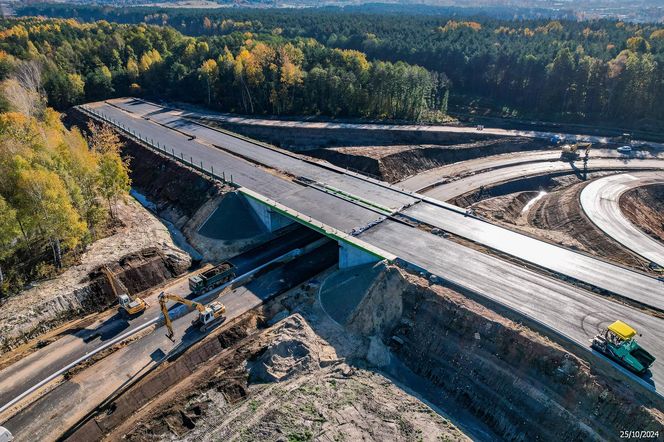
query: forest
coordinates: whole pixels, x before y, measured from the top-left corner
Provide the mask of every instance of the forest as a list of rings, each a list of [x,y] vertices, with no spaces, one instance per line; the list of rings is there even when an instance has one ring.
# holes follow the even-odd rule
[[[5,59],[2,65],[5,78],[0,84],[5,107],[0,114],[0,299],[21,289],[26,283],[54,275],[76,260],[87,244],[106,235],[116,221],[114,210],[119,200],[129,193],[130,186],[127,163],[120,156],[120,140],[110,127],[90,125],[87,138],[76,128],[69,130],[63,125],[60,114],[47,106],[42,86],[42,69],[35,61],[14,62],[9,70]]]
[[[251,114],[314,114],[408,120],[444,118],[448,93],[446,79],[421,67],[401,62],[369,61],[364,53],[351,49],[331,49],[311,38],[287,38],[277,29],[261,33],[240,30],[221,36],[186,37],[171,27],[151,25],[122,25],[105,22],[83,23],[73,20],[27,18],[0,21],[0,75],[18,60],[36,60],[44,66],[44,88],[50,105],[62,111],[74,104],[117,96],[132,95],[202,103],[221,110]]]
[[[251,114],[313,114],[410,120],[444,118],[448,93],[446,79],[419,66],[398,62],[369,61],[364,53],[351,49],[329,49],[312,38],[286,38],[277,30],[261,33],[237,31],[221,36],[187,37],[168,26],[112,24],[104,21],[84,24],[72,19],[25,18],[0,20],[0,298],[16,291],[29,282],[54,275],[75,261],[89,243],[110,233],[115,223],[114,206],[130,189],[128,164],[120,157],[121,142],[110,128],[91,126],[84,133],[64,127],[60,113],[79,103],[129,95],[196,102],[218,109]]]
[[[227,36],[236,32],[277,33],[286,38],[312,38],[329,48],[362,51],[369,61],[378,60],[415,64],[425,68],[450,90],[449,103],[458,112],[489,110],[494,115],[567,122],[610,123],[646,129],[661,129],[664,113],[664,26],[656,24],[640,24],[609,20],[580,21],[576,20],[528,19],[512,20],[478,16],[365,12],[317,9],[301,11],[241,9],[205,10],[148,8],[123,8],[59,5],[34,5],[18,11],[27,14],[36,13],[89,20],[104,19],[127,23],[148,23],[172,26],[184,34],[195,36]]]

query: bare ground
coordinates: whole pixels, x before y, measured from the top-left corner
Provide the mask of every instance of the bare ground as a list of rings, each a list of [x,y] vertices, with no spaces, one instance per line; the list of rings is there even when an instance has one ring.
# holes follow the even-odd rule
[[[142,410],[108,437],[111,441],[119,436],[132,441],[163,440],[264,440],[268,441],[343,440],[469,440],[454,425],[416,398],[397,387],[380,373],[347,364],[334,347],[312,329],[309,321],[297,313],[266,329],[251,335],[215,358],[204,368],[185,379],[174,388]]]
[[[617,263],[644,271],[648,271],[647,265],[642,259],[614,241],[587,219],[580,206],[579,199],[580,192],[587,183],[567,179],[528,205],[530,201],[540,195],[538,191],[527,191],[517,192],[486,199],[472,205],[478,214],[506,226],[569,248],[585,252]]]
[[[93,243],[82,256],[80,262],[54,278],[40,283],[8,299],[0,308],[0,351],[4,351],[35,336],[91,311],[105,308],[115,300],[96,270],[101,266],[107,264],[138,276],[142,274],[141,266],[150,265],[150,276],[153,280],[122,281],[132,293],[147,288],[142,286],[148,283],[157,283],[185,271],[191,263],[189,256],[175,246],[166,227],[135,200],[130,199],[117,206],[117,215],[124,225],[116,233]]]
[[[621,196],[620,205],[623,212],[632,223],[637,226],[647,234],[660,242],[664,242],[664,185],[659,184],[632,189]]]
[[[579,357],[529,327],[513,321],[447,287],[441,286],[393,267],[386,267],[377,277],[343,327],[326,317],[317,303],[303,293],[284,299],[266,308],[265,317],[284,317],[276,312],[296,312],[267,328],[226,329],[218,338],[222,348],[213,357],[202,347],[175,364],[187,365],[193,360],[199,367],[188,376],[178,376],[179,368],[155,374],[155,380],[177,380],[168,390],[136,411],[125,410],[136,398],[128,397],[113,409],[125,411],[119,416],[102,413],[95,428],[113,429],[105,440],[264,440],[268,441],[335,440],[464,440],[468,439],[440,410],[422,402],[432,396],[436,408],[442,403],[471,418],[463,423],[465,428],[481,421],[500,438],[517,441],[562,439],[569,440],[601,440],[614,438],[620,429],[630,425],[645,429],[661,428],[664,418],[659,405],[617,379],[609,364]],[[397,379],[424,396],[414,396],[393,383],[381,370],[390,370],[398,359],[428,383],[423,391],[397,375]],[[137,385],[134,392],[142,396],[155,387]]]
[[[336,147],[306,151],[307,155],[317,158],[324,159],[338,166],[360,171],[392,183],[397,182],[420,172],[448,164],[475,158],[510,152],[541,149],[547,146],[543,142],[525,138],[502,138],[449,145],[434,145],[430,144],[412,145],[362,146]]]

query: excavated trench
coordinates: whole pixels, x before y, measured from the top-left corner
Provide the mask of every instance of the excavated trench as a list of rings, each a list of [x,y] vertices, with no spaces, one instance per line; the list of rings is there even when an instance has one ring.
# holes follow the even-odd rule
[[[31,321],[8,327],[0,336],[0,354],[8,351],[66,322],[90,313],[103,311],[111,307],[117,300],[108,281],[98,267],[85,276],[82,281],[77,281],[78,288],[70,292],[39,304]],[[110,263],[109,266],[121,283],[132,296],[184,273],[190,265],[190,261],[184,259],[180,256],[169,256],[158,247],[151,247],[124,256],[117,262]]]

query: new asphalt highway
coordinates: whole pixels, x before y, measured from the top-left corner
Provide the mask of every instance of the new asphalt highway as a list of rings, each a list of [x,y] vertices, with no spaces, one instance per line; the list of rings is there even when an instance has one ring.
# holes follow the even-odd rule
[[[594,181],[584,188],[580,197],[581,205],[588,218],[608,235],[629,249],[664,268],[664,244],[645,233],[627,219],[621,210],[619,202],[622,195],[630,189],[656,184],[664,184],[664,171],[612,175]]]
[[[394,187],[345,172],[343,169],[322,166],[285,151],[266,147],[246,139],[213,129],[182,118],[177,111],[169,110],[141,100],[125,99],[107,103],[98,103],[92,106],[117,123],[151,143],[157,143],[171,153],[206,169],[213,169],[217,175],[232,176],[235,183],[248,188],[322,223],[347,233],[360,231],[382,219],[386,211],[401,212],[417,221],[426,223],[524,260],[631,300],[664,310],[664,295],[661,281],[558,246],[547,243],[465,215],[465,211],[456,207],[422,199],[420,195],[401,191]],[[323,190],[330,187],[343,192],[346,198],[340,198],[338,193]],[[372,202],[372,208],[356,204],[359,200]],[[301,179],[306,179],[311,185],[301,185]],[[385,211],[375,210],[376,206],[385,207]],[[291,177],[300,178],[300,183],[294,181]]]
[[[200,125],[181,116],[179,112],[134,99],[121,99],[108,103],[93,103],[84,108],[95,112],[94,118],[103,118],[184,160],[203,167],[227,178],[232,174],[234,182],[308,216],[313,220],[346,232],[361,232],[360,239],[422,267],[461,286],[468,287],[488,299],[508,305],[510,309],[533,319],[585,346],[587,338],[608,321],[620,318],[637,326],[644,335],[644,343],[657,358],[664,359],[663,321],[635,309],[523,268],[422,231],[414,227],[418,222],[439,227],[452,233],[631,300],[664,310],[664,282],[506,229],[466,215],[464,210],[326,165],[308,161],[295,155]],[[652,378],[656,387],[664,383],[664,371],[656,364]],[[411,225],[385,220],[387,216],[400,213],[412,220]],[[560,306],[573,306],[575,316],[565,317]]]
[[[560,161],[561,149],[554,150],[532,151],[494,155],[453,163],[424,171],[400,181],[397,185],[409,190],[427,194],[438,199],[446,200],[479,188],[483,185],[492,185],[506,180],[545,173],[560,172],[582,173],[584,165],[581,157],[573,163]],[[591,149],[588,161],[588,170],[609,169],[629,169],[664,168],[664,151],[642,150],[623,155],[615,149],[603,148]],[[434,196],[435,188],[443,184],[445,191],[439,196]]]

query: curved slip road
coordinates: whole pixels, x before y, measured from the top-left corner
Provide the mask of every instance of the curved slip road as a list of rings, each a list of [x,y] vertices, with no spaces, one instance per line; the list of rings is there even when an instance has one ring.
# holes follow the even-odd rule
[[[429,188],[442,183],[446,178],[456,176],[464,176],[506,167],[544,162],[559,162],[568,166],[569,162],[560,162],[560,149],[549,150],[517,152],[487,156],[453,163],[420,172],[399,182],[398,186],[411,191],[424,192]],[[614,158],[635,160],[654,159],[664,159],[664,152],[644,150],[634,152],[628,156],[620,153],[615,149],[603,148],[596,148],[591,150],[589,157],[591,167],[595,160]],[[582,161],[576,160],[577,168],[583,165]]]
[[[546,162],[528,163],[494,169],[472,175],[444,184],[437,186],[423,192],[424,195],[443,201],[447,201],[482,187],[498,184],[521,178],[553,173],[566,172],[580,174],[584,173],[583,163],[578,161],[573,166],[566,162],[558,161],[544,161]],[[586,171],[609,170],[641,170],[664,169],[664,159],[639,159],[626,157],[624,158],[602,158],[589,161]]]
[[[621,211],[619,203],[620,197],[627,191],[634,188],[659,183],[664,183],[664,172],[642,172],[638,173],[613,175],[596,180],[587,185],[581,193],[580,199],[583,210],[594,224],[619,243],[641,256],[659,265],[664,267],[664,243],[658,241],[646,234],[628,220]]]

